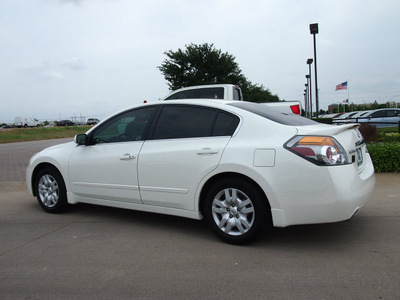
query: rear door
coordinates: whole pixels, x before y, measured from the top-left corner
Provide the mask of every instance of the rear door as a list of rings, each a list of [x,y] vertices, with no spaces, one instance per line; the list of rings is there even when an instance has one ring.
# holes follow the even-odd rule
[[[381,127],[397,127],[399,123],[400,119],[400,110],[392,109],[391,110],[387,110],[387,115],[386,119],[384,123]]]
[[[138,168],[140,191],[141,197],[144,204],[183,209],[194,210],[194,196],[200,181],[218,165],[224,150],[239,123],[239,117],[221,111],[205,107],[192,105],[167,105],[162,109],[152,132],[152,138],[144,143],[140,154]]]

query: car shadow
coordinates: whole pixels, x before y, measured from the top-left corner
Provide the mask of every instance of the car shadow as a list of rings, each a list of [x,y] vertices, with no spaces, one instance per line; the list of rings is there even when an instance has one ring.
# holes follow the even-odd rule
[[[205,239],[211,242],[221,243],[221,241],[209,230],[205,221],[167,215],[115,208],[86,204],[71,205],[71,208],[67,214],[72,214],[80,217],[81,222],[104,222],[121,223],[125,226],[139,227],[151,230],[161,230],[169,234],[190,237],[192,240],[198,238],[203,241]],[[352,219],[352,220],[335,223],[291,226],[283,228],[271,228],[264,231],[261,235],[259,239],[250,245],[251,247],[264,248],[272,248],[293,247],[294,244],[297,248],[303,247],[307,250],[311,245],[314,247],[319,246],[325,248],[329,248],[333,245],[339,246],[346,245],[350,242],[358,239],[362,239],[363,233],[366,229],[363,225],[363,218]]]

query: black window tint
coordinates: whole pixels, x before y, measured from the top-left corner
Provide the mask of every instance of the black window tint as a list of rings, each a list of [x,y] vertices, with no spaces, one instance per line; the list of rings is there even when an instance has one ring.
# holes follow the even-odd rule
[[[215,124],[212,136],[232,136],[236,129],[239,123],[239,118],[236,116],[230,115],[225,113],[219,112]]]
[[[196,99],[200,98],[211,99],[223,99],[224,97],[224,88],[220,87],[218,88],[200,88],[196,89],[186,90],[179,92],[176,93],[166,98],[166,100],[187,99]]]
[[[384,111],[378,111],[372,114],[371,117],[374,118],[386,117],[387,116],[386,111],[382,110]]]
[[[218,111],[199,107],[187,106],[165,106],[162,110],[154,130],[153,139],[168,139],[179,138],[202,137],[211,136],[212,132],[212,128]]]
[[[387,112],[387,116],[390,117],[395,117],[399,115],[397,114],[399,114],[397,110],[388,110]]]
[[[301,126],[304,125],[314,125],[318,123],[309,119],[300,116],[295,114],[286,114],[279,111],[267,105],[259,103],[245,102],[239,102],[235,103],[232,103],[228,105],[240,108],[244,110],[248,111],[263,117],[275,122],[285,125]]]
[[[153,106],[130,111],[126,112],[114,117],[99,128],[93,133],[92,140],[94,144],[101,143],[121,142],[130,141],[135,141],[144,139],[145,131],[150,120],[157,107]]]
[[[196,90],[185,90],[174,94],[167,98],[165,99],[167,100],[184,99],[198,98],[197,95],[198,94]]]
[[[355,112],[351,114],[349,114],[347,118],[350,118],[359,112]]]
[[[215,99],[223,99],[224,97],[224,88],[220,87],[222,88],[203,88],[197,90],[199,91],[198,98]]]

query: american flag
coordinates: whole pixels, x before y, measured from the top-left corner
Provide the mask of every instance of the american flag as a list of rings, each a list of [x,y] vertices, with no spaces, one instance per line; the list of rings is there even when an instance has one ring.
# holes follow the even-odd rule
[[[342,101],[344,103],[349,103],[349,100],[347,99]]]
[[[347,82],[348,81],[344,82],[338,85],[336,85],[336,87],[335,91],[342,90],[347,90]]]

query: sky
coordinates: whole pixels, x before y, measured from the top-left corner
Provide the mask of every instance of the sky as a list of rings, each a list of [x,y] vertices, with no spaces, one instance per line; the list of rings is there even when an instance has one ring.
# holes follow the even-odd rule
[[[233,55],[244,75],[253,83],[261,84],[282,99],[304,101],[305,76],[309,71],[306,60],[314,57],[313,38],[309,30],[309,23],[319,23],[319,32],[316,36],[317,67],[320,108],[325,110],[331,103],[339,103],[348,98],[350,102],[360,104],[373,102],[384,103],[391,101],[400,102],[400,0],[369,1],[365,0],[172,0],[0,0],[0,122],[13,122],[15,116],[33,117],[43,120],[53,120],[92,117],[102,119],[113,113],[144,101],[156,101],[170,92],[166,81],[158,68],[166,58],[165,51],[183,49],[189,44],[213,44],[215,48]],[[348,81],[348,90],[335,91],[335,85]],[[312,83],[314,86],[314,65],[312,65]]]

